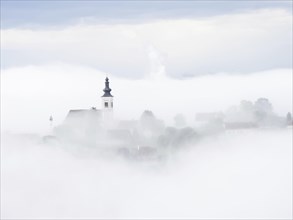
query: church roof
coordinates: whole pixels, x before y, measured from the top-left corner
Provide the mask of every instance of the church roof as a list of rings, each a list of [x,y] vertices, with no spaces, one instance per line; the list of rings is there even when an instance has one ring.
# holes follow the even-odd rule
[[[113,97],[111,93],[111,88],[109,86],[109,81],[108,77],[106,77],[105,82],[105,87],[103,91],[104,91],[104,95],[101,97]]]
[[[80,109],[70,110],[67,115],[64,122],[65,124],[69,124],[78,126],[82,123],[86,123],[88,122],[95,121],[98,119],[102,117],[102,115],[101,111],[93,108],[91,109]]]

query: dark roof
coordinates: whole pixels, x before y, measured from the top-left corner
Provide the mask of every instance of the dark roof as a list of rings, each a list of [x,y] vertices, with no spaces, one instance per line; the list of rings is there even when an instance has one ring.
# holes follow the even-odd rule
[[[88,121],[95,121],[103,116],[100,110],[95,109],[91,108],[93,109],[82,109],[70,110],[64,122],[66,124],[73,124],[80,125],[80,123],[85,123]]]
[[[111,88],[109,86],[109,81],[108,77],[106,77],[105,82],[105,87],[103,91],[104,91],[104,95],[101,97],[113,97],[111,93]]]

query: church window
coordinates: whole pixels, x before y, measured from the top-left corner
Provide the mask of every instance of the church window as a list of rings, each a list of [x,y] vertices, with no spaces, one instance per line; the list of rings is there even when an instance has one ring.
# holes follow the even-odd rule
[[[105,102],[105,108],[108,108],[108,102]]]
[[[111,102],[111,106],[113,109],[113,102]]]

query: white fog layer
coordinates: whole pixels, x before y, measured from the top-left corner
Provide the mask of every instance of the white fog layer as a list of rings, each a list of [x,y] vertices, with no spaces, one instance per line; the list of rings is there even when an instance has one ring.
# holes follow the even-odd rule
[[[105,159],[88,155],[82,151],[74,154],[67,150],[40,144],[38,137],[18,137],[7,135],[2,136],[2,173],[1,184],[2,188],[1,205],[3,218],[113,218],[229,218],[236,219],[240,218],[289,219],[292,214],[292,130],[254,130],[246,132],[225,133],[219,136],[204,140],[187,150],[174,155],[162,165],[152,165],[129,162],[117,157]]]
[[[252,218],[289,219],[292,213],[292,126],[287,127],[281,126],[230,130],[202,131],[195,128],[190,140],[186,135],[193,131],[190,127],[182,128],[166,127],[164,132],[157,138],[153,137],[150,143],[156,144],[163,159],[151,160],[128,159],[118,154],[102,155],[95,149],[101,147],[101,143],[94,148],[84,142],[44,141],[44,135],[55,135],[54,128],[61,125],[70,109],[90,109],[93,105],[100,109],[102,92],[105,74],[92,69],[58,64],[54,66],[35,66],[5,70],[2,75],[1,88],[2,103],[1,108],[2,115],[1,126],[2,131],[1,146],[1,217],[34,219],[45,218],[207,218]],[[157,118],[164,120],[166,126],[174,126],[174,114],[180,113],[186,117],[186,126],[194,126],[197,113],[206,112],[226,111],[231,105],[238,106],[241,100],[249,100],[254,102],[260,97],[267,97],[273,105],[273,110],[285,123],[285,115],[292,109],[291,78],[291,70],[287,69],[241,75],[219,74],[215,76],[205,76],[182,80],[169,79],[166,75],[163,67],[157,62],[152,73],[143,80],[127,80],[110,76],[112,92],[115,97],[114,115],[117,120],[138,119],[144,110],[152,110]],[[49,115],[54,116],[53,128],[47,119]]]

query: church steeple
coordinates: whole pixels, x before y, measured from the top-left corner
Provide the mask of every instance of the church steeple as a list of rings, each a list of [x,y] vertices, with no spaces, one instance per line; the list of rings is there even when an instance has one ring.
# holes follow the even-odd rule
[[[102,101],[102,106],[104,121],[106,124],[111,122],[113,119],[113,97],[111,93],[111,88],[109,86],[109,81],[108,77],[106,77],[105,82],[104,95],[101,97]]]
[[[103,91],[104,91],[104,95],[101,97],[113,97],[111,94],[111,88],[109,86],[109,81],[108,77],[106,77],[105,82],[105,87]]]

